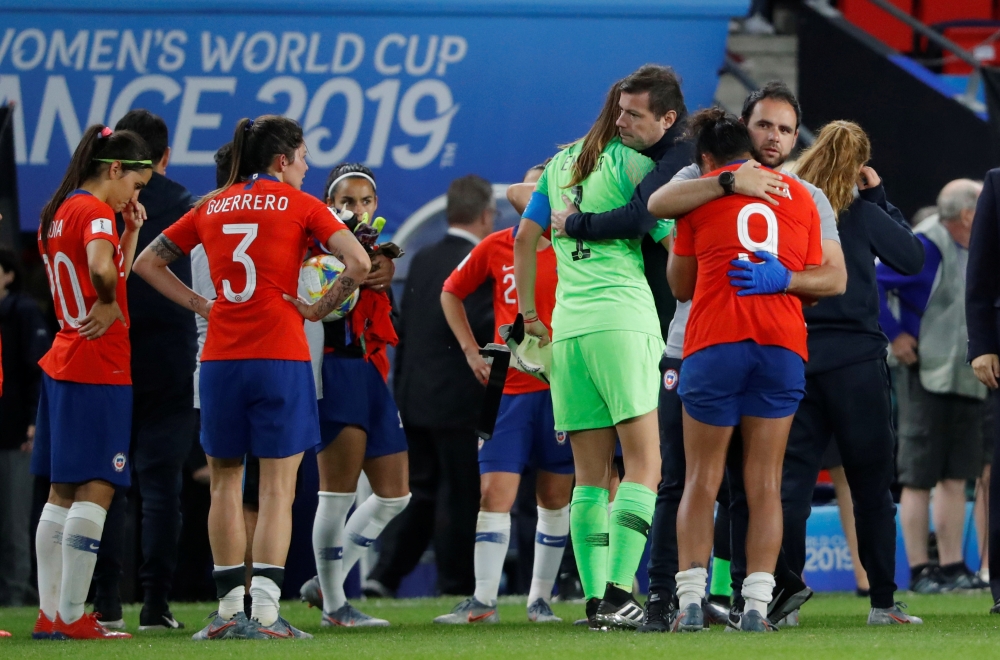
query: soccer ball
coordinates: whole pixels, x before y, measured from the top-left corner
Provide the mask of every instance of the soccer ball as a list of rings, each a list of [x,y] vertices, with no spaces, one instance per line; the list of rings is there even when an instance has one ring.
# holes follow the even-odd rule
[[[334,256],[325,254],[308,258],[303,264],[300,271],[300,279],[311,302],[316,302],[324,296],[344,270],[346,266]],[[358,300],[359,294],[357,288],[340,306],[332,311],[321,321],[328,322],[340,320],[353,310]]]

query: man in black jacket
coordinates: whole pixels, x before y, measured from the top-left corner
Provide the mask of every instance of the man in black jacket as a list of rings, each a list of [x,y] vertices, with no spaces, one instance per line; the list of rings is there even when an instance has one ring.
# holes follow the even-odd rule
[[[997,388],[1000,377],[1000,274],[1000,184],[1000,169],[993,169],[986,174],[984,185],[977,205],[971,236],[966,277],[966,316],[969,339],[967,355],[979,380],[991,389],[990,398],[995,411],[1000,409],[1000,393]],[[990,613],[1000,614],[1000,479],[991,479],[989,497],[989,551],[990,587],[995,603]],[[993,437],[994,456],[992,465],[1000,467],[1000,438]],[[1000,425],[995,426],[1000,434]]]
[[[197,421],[193,407],[193,375],[198,341],[193,314],[163,297],[138,276],[128,280],[133,398],[131,462],[134,471],[133,485],[141,499],[141,539],[143,562],[138,573],[144,596],[139,631],[182,628],[169,611],[168,598],[176,565],[181,522],[180,503],[183,464],[189,453]],[[149,214],[138,239],[136,254],[192,207],[196,201],[184,187],[164,176],[170,157],[167,126],[161,118],[145,110],[131,110],[117,124],[114,130],[133,130],[148,143],[154,164],[153,176],[138,198]],[[121,621],[118,581],[120,577],[123,540],[119,538],[103,542],[95,577],[95,610],[104,614],[104,624]],[[191,286],[191,264],[187,256],[172,263],[169,268],[187,285]],[[117,496],[108,515],[124,518],[125,509],[124,497]],[[124,524],[107,524],[106,530],[124,530]]]
[[[396,356],[396,399],[408,441],[412,501],[383,532],[381,555],[366,584],[366,589],[383,595],[398,588],[399,582],[415,567],[433,535],[440,591],[445,594],[471,595],[475,586],[473,555],[479,500],[479,476],[475,427],[485,387],[477,381],[444,317],[440,297],[444,281],[480,240],[492,232],[496,208],[489,182],[470,174],[451,182],[447,196],[448,233],[442,240],[418,252],[411,263],[401,304],[400,340]],[[493,340],[492,291],[488,283],[464,301],[476,340],[483,345]]]

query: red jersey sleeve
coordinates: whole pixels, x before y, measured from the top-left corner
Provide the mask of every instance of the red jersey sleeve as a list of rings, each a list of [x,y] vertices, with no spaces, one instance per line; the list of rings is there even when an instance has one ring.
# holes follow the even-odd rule
[[[455,269],[443,284],[443,291],[450,293],[463,300],[479,288],[489,278],[491,250],[489,246],[493,243],[488,238],[478,244]]]
[[[188,212],[172,225],[164,230],[163,234],[186,254],[190,253],[192,249],[203,242],[198,233],[195,221],[198,213],[197,207]]]
[[[691,222],[688,215],[676,220],[675,227],[675,237],[673,243],[672,249],[674,253],[679,256],[695,256],[694,247],[694,235]]]
[[[308,199],[310,203],[305,218],[306,227],[311,236],[317,240],[325,247],[330,237],[337,232],[348,228],[335,214],[331,209],[317,199],[304,195],[303,199]]]
[[[100,204],[94,204],[90,213],[90,217],[83,225],[83,242],[84,247],[94,240],[106,240],[117,248],[119,241],[116,233],[113,214],[110,213],[111,208],[102,203]]]
[[[810,228],[808,240],[808,245],[804,265],[821,265],[823,260],[822,234],[821,223],[818,212],[813,203],[810,215]]]

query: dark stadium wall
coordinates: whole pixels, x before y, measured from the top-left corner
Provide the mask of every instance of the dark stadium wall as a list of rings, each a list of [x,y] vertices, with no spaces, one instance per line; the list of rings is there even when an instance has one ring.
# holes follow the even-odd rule
[[[20,230],[17,188],[17,174],[16,169],[13,125],[14,105],[0,106],[0,214],[4,218],[0,224],[0,245],[12,247],[16,250],[19,246]]]
[[[889,200],[909,218],[921,207],[934,204],[938,193],[947,181],[963,177],[982,179],[986,171],[1000,163],[993,133],[985,114],[977,114],[948,96],[947,92],[927,70],[892,50],[843,19],[838,13],[805,4],[800,15],[799,40],[799,99],[803,108],[803,122],[815,131],[830,120],[845,119],[859,123],[870,136],[873,147],[872,165],[884,180]]]

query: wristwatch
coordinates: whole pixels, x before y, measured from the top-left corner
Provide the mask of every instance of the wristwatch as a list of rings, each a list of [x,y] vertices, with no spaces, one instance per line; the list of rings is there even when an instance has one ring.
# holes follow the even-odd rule
[[[734,194],[735,190],[735,174],[731,171],[723,171],[718,177],[718,182],[725,192],[726,195]]]

